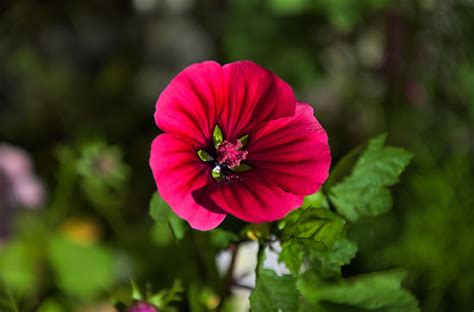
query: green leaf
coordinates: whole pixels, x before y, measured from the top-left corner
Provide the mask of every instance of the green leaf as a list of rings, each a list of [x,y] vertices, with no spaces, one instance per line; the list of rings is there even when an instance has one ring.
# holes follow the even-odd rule
[[[282,229],[281,239],[282,251],[279,256],[279,261],[284,263],[292,274],[298,274],[305,256],[312,254],[316,251],[321,251],[332,250],[335,241],[343,234],[345,226],[345,221],[340,217],[329,210],[322,208],[310,208],[304,209],[298,209],[290,214],[279,224],[279,228]]]
[[[112,284],[114,277],[114,256],[110,250],[98,245],[86,245],[77,243],[65,237],[57,236],[50,242],[49,255],[49,259],[59,287],[66,293],[81,298],[91,298],[103,291]]]
[[[59,301],[52,296],[53,297],[48,298],[42,302],[40,306],[37,310],[36,312],[64,312],[65,310],[63,306],[60,301]]]
[[[331,250],[322,251],[318,250],[311,251],[310,257],[313,263],[315,263],[317,268],[320,275],[327,278],[341,275],[341,267],[344,265],[349,264],[351,260],[355,257],[357,250],[357,245],[353,242],[345,238],[339,238],[334,244]]]
[[[193,282],[188,288],[188,292],[187,296],[190,307],[190,312],[202,312],[215,311],[221,300],[214,290],[202,284],[197,282]]]
[[[251,310],[256,312],[263,311],[267,312],[268,311],[297,311],[299,303],[299,293],[295,286],[296,279],[294,276],[288,275],[278,276],[275,272],[265,269],[261,269],[256,282],[256,286],[250,297],[250,302]]]
[[[326,197],[322,191],[321,190],[316,193],[308,196],[305,196],[304,201],[302,208],[307,208],[311,207],[318,208],[328,208],[329,206]]]
[[[216,229],[209,232],[211,244],[217,248],[218,249],[223,249],[229,246],[230,243],[238,240],[240,238],[235,233],[228,231],[227,231],[220,229]]]
[[[134,279],[131,279],[130,281],[132,290],[131,297],[134,300],[143,300],[144,298],[142,294],[140,289],[136,283]]]
[[[419,311],[417,301],[411,293],[402,287],[401,282],[406,277],[406,272],[396,271],[392,271],[375,273],[353,277],[342,281],[338,283],[324,283],[313,271],[308,271],[298,279],[297,286],[304,298],[311,304],[328,303],[354,306],[360,308],[372,310],[396,312],[410,312]]]
[[[0,311],[3,312],[19,312],[19,310],[15,301],[9,289],[1,276],[0,277]]]
[[[399,177],[406,167],[413,155],[401,148],[389,147],[383,147],[387,135],[381,135],[371,140],[366,148],[355,164],[350,175],[340,182],[330,188],[329,193],[329,198],[336,208],[339,213],[349,220],[354,221],[363,216],[376,216],[389,210],[392,206],[392,198],[388,187],[398,182]]]
[[[165,309],[169,305],[174,302],[178,302],[182,300],[182,295],[184,291],[184,288],[180,280],[175,280],[175,281],[170,289],[166,289],[162,290],[157,293],[152,295],[147,298],[147,302],[151,303],[157,307],[161,310]]]
[[[326,209],[320,208],[305,209],[297,220],[292,222],[285,227],[282,233],[282,243],[284,244],[288,241],[293,239],[302,240],[308,240],[314,243],[319,243],[323,248],[321,249],[331,249],[334,241],[338,238],[345,226],[345,221],[334,213]]]
[[[292,274],[297,275],[299,272],[304,259],[304,252],[303,247],[299,244],[295,243],[293,244],[288,244],[282,247],[282,251],[280,252],[278,260],[284,263],[285,265]]]
[[[270,7],[275,13],[282,14],[292,14],[299,13],[303,12],[308,9],[310,2],[306,0],[272,0],[270,1],[269,2]]]
[[[217,149],[222,142],[223,140],[223,135],[222,131],[218,125],[216,125],[213,132],[213,137],[214,147]]]
[[[33,290],[39,283],[36,263],[38,262],[38,257],[35,253],[34,247],[28,241],[17,238],[10,241],[0,250],[0,272],[9,288],[15,295],[24,295],[33,291]]]
[[[176,238],[181,240],[184,236],[188,228],[184,221],[175,214],[164,201],[159,194],[155,192],[150,202],[150,210],[149,212],[151,216],[155,221],[157,227],[168,227]]]
[[[341,181],[345,177],[350,174],[357,161],[361,155],[364,150],[364,145],[360,145],[352,149],[349,153],[348,153],[341,158],[331,171],[330,175],[328,179],[324,184],[325,189],[329,189],[335,184]]]

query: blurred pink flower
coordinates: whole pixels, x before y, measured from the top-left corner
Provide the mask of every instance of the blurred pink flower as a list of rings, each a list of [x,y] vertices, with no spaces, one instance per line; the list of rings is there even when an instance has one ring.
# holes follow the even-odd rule
[[[17,147],[4,143],[0,143],[0,174],[3,178],[3,182],[0,186],[5,189],[0,191],[1,196],[8,197],[8,201],[12,201],[17,205],[28,208],[37,208],[44,202],[45,194],[44,186],[38,177],[34,173],[31,158],[25,151]],[[5,201],[7,198],[0,198],[0,201]]]
[[[155,121],[164,132],[155,139],[151,149],[150,164],[159,193],[177,215],[186,220],[194,229],[209,230],[218,226],[228,213],[247,222],[268,222],[283,218],[288,213],[302,204],[304,196],[316,193],[328,176],[330,157],[327,134],[314,116],[312,106],[297,101],[290,86],[271,72],[250,61],[240,61],[222,66],[215,62],[209,61],[190,66],[175,77],[162,93],[156,104]]]
[[[141,301],[134,304],[129,308],[128,312],[158,312],[158,309],[155,307],[154,306],[142,301]]]

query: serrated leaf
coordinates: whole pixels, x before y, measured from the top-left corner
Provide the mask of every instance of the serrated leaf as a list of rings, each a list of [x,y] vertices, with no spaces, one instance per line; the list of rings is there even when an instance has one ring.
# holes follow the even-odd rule
[[[384,147],[386,135],[381,135],[371,140],[366,148],[355,164],[350,175],[340,182],[330,188],[329,193],[329,198],[336,208],[339,213],[349,220],[354,221],[363,216],[375,216],[389,210],[392,206],[392,199],[388,187],[398,182],[399,177],[406,167],[413,155],[401,148],[389,147]]]
[[[298,279],[297,286],[304,298],[311,304],[328,303],[343,305],[348,305],[360,308],[372,310],[377,309],[377,310],[394,312],[412,312],[419,311],[417,301],[410,292],[403,288],[401,284],[406,275],[406,272],[396,271],[382,272],[363,275],[350,278],[337,283],[324,283],[314,272],[308,271]]]
[[[331,248],[335,240],[341,233],[345,225],[345,221],[334,213],[328,210],[320,208],[305,209],[298,219],[291,224],[286,226],[282,234],[283,243],[292,239],[305,240],[310,240],[315,243],[320,243],[327,249]]]
[[[299,293],[295,286],[296,279],[294,276],[288,275],[279,276],[273,271],[266,269],[261,269],[256,282],[256,286],[250,297],[250,302],[251,310],[256,312],[263,311],[265,312],[270,311],[275,311],[290,312],[298,310],[299,300]]]
[[[341,158],[331,171],[330,175],[327,181],[325,182],[324,186],[327,190],[335,184],[339,182],[346,176],[350,174],[353,168],[364,149],[364,145],[360,145],[352,149],[349,153],[348,153]]]
[[[288,226],[290,226],[294,224],[303,213],[306,209],[307,208],[300,208],[291,212],[283,219],[279,222],[278,223],[278,228],[279,230],[283,230]]]
[[[153,196],[150,202],[150,216],[156,221],[156,226],[161,227],[165,226],[169,228],[173,234],[177,239],[183,239],[188,228],[184,221],[175,214],[164,201],[156,191]]]
[[[353,242],[345,238],[339,238],[334,244],[331,250],[322,251],[314,250],[310,255],[312,262],[316,264],[319,272],[321,276],[326,277],[341,276],[341,267],[344,265],[349,264],[351,260],[355,257],[357,250],[357,245]]]
[[[279,256],[279,261],[285,264],[292,274],[298,274],[305,256],[309,255],[316,251],[320,251],[331,250],[335,241],[344,233],[345,221],[340,217],[329,210],[322,208],[310,208],[304,209],[299,209],[286,217],[280,224],[282,231],[281,239],[282,251]]]
[[[299,272],[304,259],[304,251],[302,246],[297,243],[292,244],[288,244],[285,246],[283,246],[278,258],[279,262],[285,263],[285,265],[292,274],[297,275]]]

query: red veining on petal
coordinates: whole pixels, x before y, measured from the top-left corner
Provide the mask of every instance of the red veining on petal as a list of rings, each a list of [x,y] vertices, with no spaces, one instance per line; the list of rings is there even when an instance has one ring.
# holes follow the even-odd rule
[[[245,160],[248,153],[247,151],[241,150],[243,146],[241,142],[238,140],[233,144],[226,140],[224,140],[219,146],[217,150],[217,162],[221,165],[223,165],[229,168],[235,168],[240,165],[241,161]]]

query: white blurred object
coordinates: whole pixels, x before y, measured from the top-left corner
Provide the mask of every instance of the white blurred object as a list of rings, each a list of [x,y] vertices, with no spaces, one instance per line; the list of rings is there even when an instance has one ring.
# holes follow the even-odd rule
[[[233,271],[233,278],[237,286],[232,287],[233,303],[237,302],[237,306],[233,306],[234,311],[249,311],[249,303],[248,299],[251,293],[250,289],[255,287],[255,280],[256,278],[255,271],[257,264],[258,243],[253,241],[241,243],[238,247],[237,254]],[[285,265],[278,262],[278,256],[281,251],[281,246],[279,241],[275,241],[271,243],[271,248],[267,247],[265,249],[265,259],[263,267],[274,271],[279,275],[288,274],[289,272]],[[228,250],[224,250],[216,256],[216,263],[220,274],[225,275],[229,269],[232,258],[232,253]]]
[[[146,13],[151,12],[157,9],[161,1],[162,0],[133,0],[133,5],[136,11],[138,11],[142,13]]]
[[[194,0],[165,0],[166,4],[167,7],[174,13],[180,14],[184,13],[188,11],[192,8],[194,4]]]

